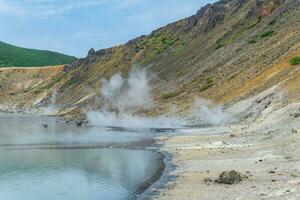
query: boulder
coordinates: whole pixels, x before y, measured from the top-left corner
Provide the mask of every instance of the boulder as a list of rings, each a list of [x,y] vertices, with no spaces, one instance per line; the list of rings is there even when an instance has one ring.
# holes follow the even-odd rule
[[[232,170],[230,171],[225,171],[221,173],[216,181],[216,182],[224,184],[234,184],[239,183],[242,179],[242,174],[239,172]]]

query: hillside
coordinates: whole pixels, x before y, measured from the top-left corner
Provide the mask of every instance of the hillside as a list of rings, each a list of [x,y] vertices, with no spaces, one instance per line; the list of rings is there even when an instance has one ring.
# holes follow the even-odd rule
[[[9,67],[14,66],[18,67],[39,66],[44,66],[57,65],[66,64],[70,63],[76,59],[75,57],[70,56],[54,52],[42,50],[30,49],[23,48],[14,46],[0,41],[0,67]]]
[[[189,108],[196,97],[203,97],[221,104],[229,104],[256,94],[284,81],[288,88],[292,88],[293,94],[299,92],[299,85],[292,85],[300,80],[296,75],[300,65],[291,65],[289,61],[300,54],[300,23],[299,0],[268,0],[264,1],[252,0],[224,0],[213,4],[209,4],[200,9],[195,15],[173,23],[152,32],[151,34],[134,39],[123,45],[97,51],[90,50],[87,57],[78,60],[64,67],[64,70],[53,79],[43,81],[38,84],[26,85],[26,88],[20,86],[12,95],[1,97],[1,105],[11,104],[20,109],[43,106],[48,102],[53,90],[57,92],[57,103],[64,114],[68,113],[73,115],[80,111],[94,107],[101,107],[102,102],[96,101],[100,94],[101,78],[109,78],[116,73],[122,73],[125,77],[132,68],[146,68],[152,74],[150,83],[156,107],[147,113],[154,115],[166,112],[176,105],[179,112],[183,113]],[[3,86],[1,90],[7,91],[8,83],[10,74],[1,73]],[[22,82],[28,78],[19,76],[18,81]]]

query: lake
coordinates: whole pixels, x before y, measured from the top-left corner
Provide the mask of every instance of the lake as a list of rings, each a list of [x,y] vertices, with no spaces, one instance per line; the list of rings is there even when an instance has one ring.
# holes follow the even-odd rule
[[[0,200],[22,200],[26,199],[31,200],[48,200],[59,199],[63,200],[104,199],[136,199],[139,194],[148,186],[145,182],[153,181],[153,177],[157,175],[162,168],[163,163],[161,154],[143,148],[152,142],[153,133],[148,132],[112,131],[111,129],[96,127],[77,127],[73,125],[69,125],[64,122],[52,117],[15,115],[0,114]]]

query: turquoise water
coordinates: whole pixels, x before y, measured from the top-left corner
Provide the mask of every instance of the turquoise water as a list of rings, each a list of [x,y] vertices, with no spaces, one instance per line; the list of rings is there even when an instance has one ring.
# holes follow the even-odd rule
[[[152,136],[143,133],[117,132],[108,131],[102,128],[84,128],[70,127],[62,123],[58,122],[53,118],[40,118],[32,117],[0,115],[0,200],[48,200],[59,199],[63,200],[124,199],[135,199],[140,192],[144,182],[150,179],[160,168],[162,163],[161,156],[154,152],[145,150],[137,150],[110,148],[94,148],[95,144],[100,144],[100,146],[106,143],[113,144],[125,143],[130,146],[131,142],[142,141]],[[46,123],[50,126],[46,129],[41,126],[41,123]]]

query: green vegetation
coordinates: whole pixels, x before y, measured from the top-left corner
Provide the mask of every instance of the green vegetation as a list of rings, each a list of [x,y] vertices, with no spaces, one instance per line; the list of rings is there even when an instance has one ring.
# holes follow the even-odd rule
[[[261,20],[260,18],[250,19],[246,18],[242,20],[239,23],[234,25],[231,30],[226,31],[216,42],[215,45],[215,49],[218,49],[224,46],[231,44],[241,38],[244,33],[253,28],[262,21]],[[248,42],[250,43],[255,43],[258,41],[255,39],[250,39],[252,40]]]
[[[185,42],[181,42],[181,43],[173,48],[172,49],[173,52],[175,53],[179,53],[184,50],[187,46],[187,43]]]
[[[242,48],[238,48],[237,47],[236,52],[238,52],[242,51]]]
[[[244,27],[242,28],[244,29],[248,29],[248,30],[253,28],[258,24],[261,22],[261,18],[256,18],[258,19],[252,19],[246,22]]]
[[[297,65],[300,64],[300,56],[295,56],[297,57],[293,57],[290,61],[289,59],[289,64],[295,66],[293,65]]]
[[[272,21],[268,23],[268,25],[272,25],[276,23],[276,19],[273,19]]]
[[[179,40],[179,38],[173,37],[170,36],[165,33],[159,32],[155,33],[154,33],[144,39],[139,43],[136,45],[136,49],[139,50],[144,50],[144,55],[142,61],[142,63],[146,63],[157,55],[161,53],[165,50],[169,48],[171,46],[177,41]]]
[[[226,45],[229,41],[228,42],[230,34],[231,33],[227,32],[221,36],[216,42],[215,49],[218,49]]]
[[[55,77],[53,78],[52,79],[52,80],[54,84],[59,82],[63,79],[60,77]]]
[[[48,84],[47,84],[40,88],[40,90],[43,90],[52,88],[54,85],[62,80],[62,77],[56,77],[52,78],[51,82]],[[40,92],[41,91],[37,90],[34,92],[36,94]]]
[[[276,32],[273,30],[269,30],[267,31],[266,31],[260,34],[260,37],[263,38],[271,36]]]
[[[69,63],[75,60],[77,58],[70,56],[54,52],[41,50],[32,49],[28,49],[14,46],[3,42],[0,42],[0,67],[10,67],[14,66],[19,67],[28,67],[56,65],[65,64]]]
[[[168,99],[178,96],[180,93],[177,91],[170,91],[162,95],[162,99]]]
[[[59,83],[62,79],[62,77],[56,77],[52,78],[52,79],[51,83],[50,83],[41,89],[48,89],[52,88],[55,84]]]
[[[257,39],[255,38],[251,38],[248,42],[249,44],[253,44],[257,42]]]
[[[77,76],[73,77],[66,82],[66,84],[70,86],[73,85],[77,84],[81,82],[81,77]]]
[[[236,76],[236,74],[232,75],[229,79],[230,80],[234,79]]]
[[[200,92],[204,92],[205,91],[214,85],[214,81],[212,79],[208,79],[205,84],[205,85],[200,88]]]
[[[275,31],[273,30],[267,30],[267,31],[259,33],[252,37],[248,41],[249,44],[253,44],[257,42],[261,39],[274,35]]]

